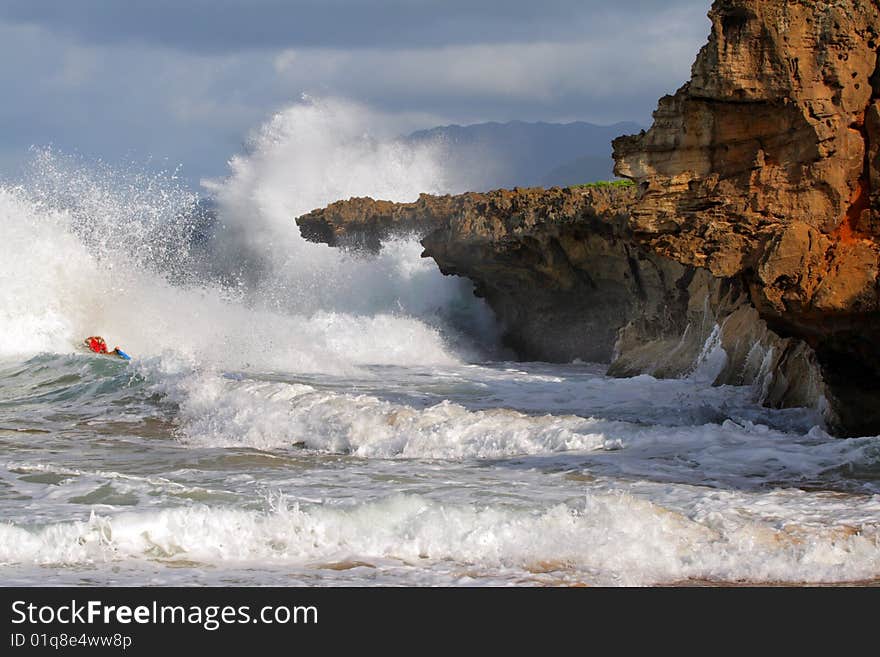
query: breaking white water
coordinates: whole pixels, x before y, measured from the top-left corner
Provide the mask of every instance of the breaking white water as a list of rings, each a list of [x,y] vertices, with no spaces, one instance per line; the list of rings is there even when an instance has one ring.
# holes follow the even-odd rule
[[[859,582],[880,580],[880,438],[832,439],[812,409],[768,410],[754,403],[761,390],[708,385],[721,354],[713,343],[687,380],[608,379],[598,364],[521,364],[504,360],[490,312],[472,296],[468,282],[442,276],[413,240],[400,239],[370,259],[302,241],[293,217],[350,195],[411,201],[421,192],[455,192],[432,145],[408,146],[383,133],[384,118],[356,105],[330,100],[299,103],[274,117],[255,134],[246,154],[231,159],[229,178],[206,184],[216,206],[210,212],[173,177],[117,170],[38,150],[28,179],[0,186],[0,318],[6,338],[0,348],[0,567],[5,584],[554,584],[652,584],[696,582]],[[133,355],[131,364],[82,353],[77,344],[96,333]]]

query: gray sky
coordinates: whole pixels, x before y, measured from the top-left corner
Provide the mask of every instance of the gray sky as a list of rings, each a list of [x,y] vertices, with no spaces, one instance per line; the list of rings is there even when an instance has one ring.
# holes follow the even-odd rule
[[[158,167],[179,164],[189,181],[224,173],[226,161],[270,114],[306,94],[349,98],[393,116],[402,131],[451,123],[521,120],[616,122],[629,119],[647,125],[659,95],[672,92],[688,78],[690,66],[710,30],[706,14],[711,0],[210,0],[2,0],[0,14],[0,175],[8,175],[27,158],[29,145],[52,145],[68,153]]]

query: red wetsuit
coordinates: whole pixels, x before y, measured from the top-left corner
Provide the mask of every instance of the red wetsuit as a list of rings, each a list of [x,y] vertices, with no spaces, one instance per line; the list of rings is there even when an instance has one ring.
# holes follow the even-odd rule
[[[90,338],[89,337],[88,346],[92,351],[97,353],[104,354],[108,353],[107,347],[105,342],[101,341],[94,337]]]

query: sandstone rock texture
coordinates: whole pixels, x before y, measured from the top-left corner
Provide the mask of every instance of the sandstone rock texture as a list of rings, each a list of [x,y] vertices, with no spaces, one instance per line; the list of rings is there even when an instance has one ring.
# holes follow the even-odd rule
[[[845,434],[880,434],[880,296],[878,290],[880,171],[880,8],[871,0],[716,0],[710,12],[712,34],[694,63],[691,80],[674,95],[661,99],[650,131],[614,141],[616,172],[638,182],[639,193],[628,222],[636,240],[658,254],[687,265],[705,268],[716,278],[739,280],[761,318],[779,335],[801,338],[814,348],[822,370],[838,431]]]
[[[820,411],[825,394],[825,385],[813,350],[800,339],[782,338],[770,329],[751,304],[746,293],[736,279],[722,279],[711,276],[707,270],[696,268],[680,298],[687,303],[675,309],[680,313],[678,323],[667,325],[659,332],[649,330],[636,319],[620,329],[613,360],[607,373],[614,376],[633,376],[647,373],[661,379],[689,375],[715,385],[751,385],[755,401],[774,408],[810,407]]]

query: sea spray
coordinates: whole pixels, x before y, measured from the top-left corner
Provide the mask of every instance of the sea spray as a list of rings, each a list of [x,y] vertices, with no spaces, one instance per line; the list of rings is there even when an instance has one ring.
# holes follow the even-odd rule
[[[463,280],[442,276],[431,263],[419,258],[420,246],[410,240],[393,240],[378,258],[368,259],[304,242],[292,220],[299,213],[347,195],[371,193],[397,200],[412,199],[425,188],[438,190],[443,181],[429,146],[412,146],[365,136],[374,115],[352,104],[328,101],[301,103],[273,117],[252,139],[249,154],[232,158],[230,178],[208,184],[217,199],[215,216],[208,224],[195,195],[182,188],[173,174],[117,173],[101,162],[94,165],[47,150],[37,151],[28,181],[22,187],[3,189],[3,224],[12,238],[3,245],[5,274],[20,283],[2,290],[0,304],[13,338],[4,349],[27,355],[41,351],[70,352],[84,335],[102,333],[137,357],[174,353],[222,368],[267,367],[338,372],[360,363],[454,362],[456,349],[471,357],[479,340],[464,339],[461,329],[492,336],[492,316]]]

